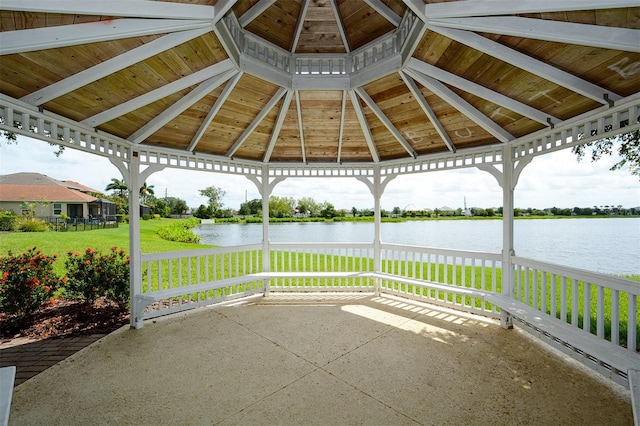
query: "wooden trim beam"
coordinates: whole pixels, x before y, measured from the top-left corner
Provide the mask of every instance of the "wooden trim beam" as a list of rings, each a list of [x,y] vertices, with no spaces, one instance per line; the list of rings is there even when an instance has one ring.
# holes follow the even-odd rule
[[[637,0],[565,0],[561,1],[555,0],[519,0],[515,2],[511,0],[466,0],[441,3],[436,3],[423,5],[424,15],[427,19],[479,16],[512,15],[518,14],[588,10],[634,7],[638,6]],[[406,2],[411,0],[403,0]]]
[[[245,27],[255,19],[275,2],[275,0],[260,0],[255,4],[241,16],[239,17],[238,21],[241,27]]]
[[[114,119],[165,97],[215,76],[235,69],[233,63],[229,58],[223,61],[158,88],[124,103],[97,114],[82,121],[81,123],[94,127]]]
[[[362,131],[364,135],[370,152],[374,163],[379,163],[380,159],[369,127],[367,122],[366,117],[357,95],[354,90],[348,90],[348,94],[352,103]]]
[[[515,139],[515,137],[494,122],[492,120],[439,81],[431,77],[408,68],[405,72],[444,100],[450,104],[502,142],[507,142]]]
[[[246,140],[249,136],[266,116],[275,105],[282,97],[286,93],[287,89],[285,88],[280,88],[276,93],[263,108],[227,152],[225,156],[229,157],[233,157],[235,153]]]
[[[156,1],[142,0],[120,0],[98,1],[74,0],[1,0],[0,5],[0,10],[78,15],[110,16],[161,19],[174,19],[193,20],[212,19],[216,16],[217,9],[220,18],[224,8],[202,5],[164,2],[160,4]]]
[[[396,13],[380,0],[364,0],[367,4],[391,23],[396,27],[399,26],[402,18],[398,15]]]
[[[200,36],[210,31],[207,27],[194,30],[182,31],[166,35],[94,66],[55,83],[21,98],[22,101],[35,105],[41,105],[75,90],[134,64]]]
[[[330,0],[330,4],[332,8],[336,21],[345,49],[347,53],[351,52],[351,49],[349,45],[349,41],[347,36],[345,27],[341,15],[340,11],[336,2],[336,0]]]
[[[138,144],[142,142],[147,138],[160,129],[187,109],[199,101],[234,75],[237,71],[233,70],[209,79],[201,83],[194,89],[170,107],[165,110],[134,133],[127,139],[132,142]]]
[[[440,121],[427,102],[413,79],[401,70],[399,73],[423,111],[427,116],[447,147],[452,152],[456,153],[456,148]]]
[[[607,98],[615,102],[621,99],[619,95],[566,72],[534,58],[469,31],[434,26],[429,28],[437,33],[482,52],[555,83],[591,99],[603,104],[608,104]]]
[[[513,36],[564,43],[596,47],[633,52],[640,52],[640,30],[576,23],[545,20],[520,17],[502,16],[498,17],[470,17],[464,18],[430,19],[429,24],[430,28],[441,27]]]
[[[298,18],[294,34],[294,38],[292,43],[291,50],[292,54],[296,50],[302,30],[304,26],[304,21],[306,17],[308,10],[309,4],[309,0],[301,0],[303,1],[301,9]]]
[[[198,130],[192,139],[187,149],[187,151],[193,152],[207,129],[229,96],[244,73],[239,71],[227,84],[201,124]]]
[[[264,154],[263,158],[263,162],[266,163],[270,160],[272,154],[284,121],[286,117],[288,111],[295,91],[288,90],[285,96],[282,104],[279,111],[274,127],[270,136],[270,139]]]
[[[354,90],[358,95],[367,105],[383,124],[402,146],[406,150],[408,154],[414,158],[417,158],[417,154],[411,145],[410,145],[391,121],[378,106],[363,88],[359,87]]]
[[[496,92],[444,70],[414,58],[411,58],[407,64],[410,69],[432,77],[445,83],[456,87],[479,97],[506,108],[519,114],[543,124],[546,125],[559,123],[561,120],[518,101]]]

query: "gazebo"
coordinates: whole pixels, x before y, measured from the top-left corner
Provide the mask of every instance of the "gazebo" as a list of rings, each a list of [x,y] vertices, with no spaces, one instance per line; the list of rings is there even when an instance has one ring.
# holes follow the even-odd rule
[[[138,191],[130,198],[131,326],[140,329],[145,319],[237,298],[263,296],[273,292],[344,291],[394,295],[498,318],[506,329],[515,323],[611,379],[632,389],[640,369],[638,326],[640,285],[629,280],[518,257],[513,242],[513,196],[520,173],[534,157],[640,128],[640,3],[636,0],[458,0],[224,0],[152,1],[142,0],[85,1],[3,0],[0,4],[1,28],[0,129],[106,157],[120,170],[129,188],[139,187],[153,173],[168,168],[243,175],[257,186],[263,201],[263,244],[175,253],[144,254],[140,252]],[[474,167],[492,174],[503,191],[503,252],[485,253],[386,244],[381,239],[380,199],[388,183],[399,175]],[[342,244],[278,244],[269,241],[268,200],[276,184],[290,177],[349,177],[360,180],[372,195],[376,211],[374,241]]]

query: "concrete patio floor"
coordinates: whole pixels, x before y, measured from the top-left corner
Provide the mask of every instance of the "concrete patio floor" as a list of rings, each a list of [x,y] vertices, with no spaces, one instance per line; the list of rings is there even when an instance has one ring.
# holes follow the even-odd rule
[[[394,425],[398,424],[463,425],[634,424],[628,391],[590,373],[576,363],[546,349],[523,332],[502,330],[495,321],[389,297],[376,297],[369,295],[277,295],[222,307],[207,308],[146,322],[143,330],[120,329],[15,388],[9,425],[109,425],[314,424],[328,425],[345,424]]]

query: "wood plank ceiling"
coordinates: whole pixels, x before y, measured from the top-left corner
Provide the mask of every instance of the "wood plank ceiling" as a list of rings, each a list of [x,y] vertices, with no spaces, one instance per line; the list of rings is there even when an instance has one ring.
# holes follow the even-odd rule
[[[578,2],[522,1],[520,9],[510,12],[511,2],[448,1],[386,0],[242,0],[218,3],[215,7],[230,6],[225,12],[234,15],[248,39],[255,36],[292,58],[325,55],[349,58],[397,29],[403,17],[416,12],[418,24],[411,28],[418,37],[400,64],[348,88],[286,87],[235,61],[227,40],[209,26],[196,24],[197,11],[175,23],[177,30],[167,24],[172,10],[159,18],[148,17],[148,1],[119,1],[124,12],[88,12],[81,1],[71,1],[69,10],[55,10],[45,7],[47,1],[0,1],[0,93],[140,144],[263,162],[324,163],[368,163],[503,143],[638,93],[640,86],[640,7],[631,1],[590,1],[583,11]],[[215,6],[214,0],[152,2],[158,11],[170,3],[180,3],[179,13],[191,14],[190,6]],[[127,25],[131,19],[131,29],[111,38],[84,35],[101,27]],[[61,28],[73,41],[61,44],[42,42],[53,34],[39,31]],[[152,25],[162,20],[156,30],[141,31],[139,18]]]

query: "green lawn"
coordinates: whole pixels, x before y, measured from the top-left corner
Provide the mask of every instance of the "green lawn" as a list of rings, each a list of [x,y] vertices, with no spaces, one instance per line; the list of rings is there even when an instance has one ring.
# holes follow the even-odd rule
[[[58,258],[54,269],[57,274],[65,274],[64,262],[68,251],[81,252],[89,248],[105,253],[109,252],[111,247],[115,246],[129,253],[129,224],[120,224],[119,228],[106,229],[78,232],[64,232],[24,233],[20,232],[0,234],[0,256],[4,256],[11,250],[15,255],[35,246],[43,253],[48,255],[57,254]],[[158,236],[157,232],[160,227],[166,226],[176,221],[171,219],[156,219],[147,221],[141,221],[141,249],[143,253],[173,251],[212,247],[208,245],[181,243],[164,240]]]

